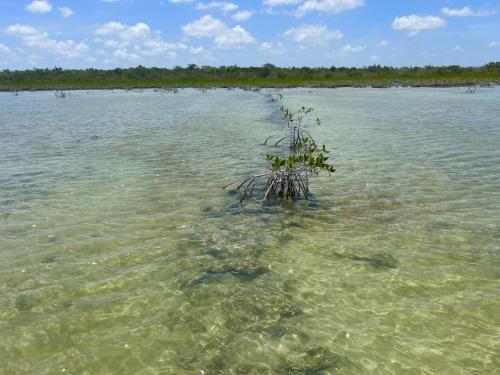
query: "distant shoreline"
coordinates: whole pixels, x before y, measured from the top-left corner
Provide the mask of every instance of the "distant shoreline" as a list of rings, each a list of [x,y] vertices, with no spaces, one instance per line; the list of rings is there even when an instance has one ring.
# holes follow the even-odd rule
[[[20,85],[0,85],[0,92],[56,91],[111,90],[126,90],[149,89],[165,90],[182,89],[190,88],[195,89],[241,89],[245,90],[272,89],[301,88],[328,88],[332,89],[341,88],[396,88],[400,87],[425,88],[446,88],[455,87],[459,88],[478,87],[491,87],[500,86],[500,78],[488,80],[412,80],[385,82],[368,80],[363,82],[358,81],[316,82],[305,81],[301,83],[294,83],[234,82],[229,83],[223,82],[218,83],[212,82],[201,82],[198,84],[187,84],[180,82],[132,82],[108,84],[96,84],[96,82],[80,82],[74,85],[64,82],[60,82],[42,83],[38,82],[31,84],[27,82]]]
[[[261,88],[288,88],[307,87],[311,88],[370,87],[377,88],[400,87],[463,87],[500,85],[500,62],[492,62],[480,67],[463,67],[455,65],[446,66],[404,67],[394,67],[375,65],[360,68],[352,67],[279,67],[271,64],[255,67],[221,66],[220,67],[189,65],[185,67],[161,68],[142,66],[104,70],[90,68],[67,70],[56,67],[52,69],[35,69],[20,71],[0,70],[0,91],[78,90],[107,89],[123,89],[224,88],[256,89]]]

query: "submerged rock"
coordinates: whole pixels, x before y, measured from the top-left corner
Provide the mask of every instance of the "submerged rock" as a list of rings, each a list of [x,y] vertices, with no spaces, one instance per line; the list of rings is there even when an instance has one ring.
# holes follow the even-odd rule
[[[18,296],[17,296],[14,303],[14,307],[19,311],[31,311],[31,310],[35,305],[35,300],[33,296],[26,294],[22,294]]]
[[[267,290],[256,290],[251,294],[241,293],[230,299],[229,298],[224,308],[228,316],[226,324],[232,331],[273,331],[282,319],[293,317],[302,313],[301,309],[295,305],[291,299],[286,295],[277,293]],[[275,333],[279,336],[282,332],[278,329]]]
[[[294,237],[290,234],[284,233],[280,233],[278,239],[282,242],[289,242],[293,241]]]
[[[65,308],[69,308],[73,306],[74,305],[73,301],[69,300],[66,300],[62,302],[62,307]]]
[[[351,257],[352,260],[363,261],[368,263],[376,268],[385,268],[394,269],[399,267],[399,263],[397,259],[388,254],[384,253],[377,253],[372,255],[366,256],[359,256],[355,255]]]
[[[49,255],[44,256],[41,261],[41,263],[43,263],[48,264],[53,263],[57,261],[57,256],[53,254],[49,254]]]
[[[289,227],[293,228],[297,228],[304,229],[308,227],[302,223],[293,221],[288,222],[288,221],[283,222],[282,220],[281,225],[281,226],[283,229]]]
[[[271,327],[267,330],[267,332],[270,336],[278,338],[284,336],[288,331],[288,329],[282,325],[278,324]]]
[[[213,358],[210,363],[206,364],[206,374],[219,374],[223,375],[227,374],[250,375],[257,375],[276,374],[269,367],[263,364],[257,363],[253,363],[233,364],[234,358],[234,354],[230,351],[224,351],[224,353],[218,355]]]
[[[205,204],[201,206],[200,209],[203,212],[208,212],[212,211],[213,207],[209,205]]]
[[[378,269],[394,269],[399,267],[399,261],[391,255],[383,252],[377,253],[370,253],[359,255],[353,254],[349,252],[348,253],[340,252],[333,252],[332,255],[342,258],[351,259],[349,260],[365,262]]]
[[[261,375],[270,374],[272,373],[270,369],[264,365],[256,363],[254,364],[247,364],[241,365],[236,368],[236,374],[247,375]]]
[[[233,275],[243,279],[251,280],[269,271],[269,268],[265,265],[261,264],[257,259],[251,258],[245,258],[241,259],[230,259],[214,262],[209,266],[203,270],[201,274],[194,279],[189,286],[193,286],[209,282],[220,277]]]
[[[306,352],[299,356],[287,359],[287,366],[288,374],[293,375],[308,375],[317,374],[323,371],[334,368],[338,368],[344,364],[349,362],[348,358],[334,353],[327,349],[322,347],[317,347],[306,350]]]
[[[256,277],[264,273],[268,272],[268,267],[262,264],[255,259],[249,258],[251,259],[233,260],[219,264],[214,265],[206,271],[209,274],[219,274],[230,273],[237,276],[242,276],[251,278]]]

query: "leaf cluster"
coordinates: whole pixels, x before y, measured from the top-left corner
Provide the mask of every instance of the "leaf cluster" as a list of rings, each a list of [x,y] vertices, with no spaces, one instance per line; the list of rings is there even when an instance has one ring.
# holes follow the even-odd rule
[[[282,157],[277,155],[267,154],[266,159],[270,165],[272,171],[277,171],[283,168],[285,171],[300,170],[306,170],[312,174],[318,174],[322,171],[330,173],[336,172],[333,165],[328,163],[329,157],[329,152],[324,144],[320,149],[311,138],[304,138],[296,145],[295,152],[286,157]]]

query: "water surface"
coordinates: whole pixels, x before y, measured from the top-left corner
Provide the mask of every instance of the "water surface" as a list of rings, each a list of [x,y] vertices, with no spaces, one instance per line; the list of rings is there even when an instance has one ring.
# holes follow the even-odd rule
[[[294,110],[304,104],[314,107],[323,124],[311,130],[317,140],[332,148],[337,173],[312,180],[313,200],[285,206],[261,203],[257,198],[240,206],[237,193],[219,189],[236,178],[263,171],[265,154],[273,150],[261,145],[268,135],[286,133],[279,120],[278,104],[269,102],[264,93],[222,90],[165,92],[143,91],[77,91],[60,100],[51,92],[0,94],[0,362],[3,373],[146,374],[389,374],[426,374],[495,373],[500,366],[500,88],[485,88],[472,95],[461,89],[398,89],[285,89],[285,104]]]

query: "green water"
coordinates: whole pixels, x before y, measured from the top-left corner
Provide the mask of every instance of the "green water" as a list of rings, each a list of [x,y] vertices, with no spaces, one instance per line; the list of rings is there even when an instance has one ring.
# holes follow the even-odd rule
[[[236,193],[219,189],[236,178],[262,171],[266,148],[261,144],[268,135],[286,133],[279,123],[279,109],[261,93],[223,90],[164,92],[72,92],[62,100],[51,93],[0,94],[0,371],[4,374],[412,374],[494,374],[500,367],[500,88],[479,89],[475,95],[456,89],[391,89],[285,90],[285,103],[292,109],[302,105],[312,105],[324,123],[312,133],[334,151],[337,173],[312,180],[313,200],[283,207],[252,200],[241,207]]]

